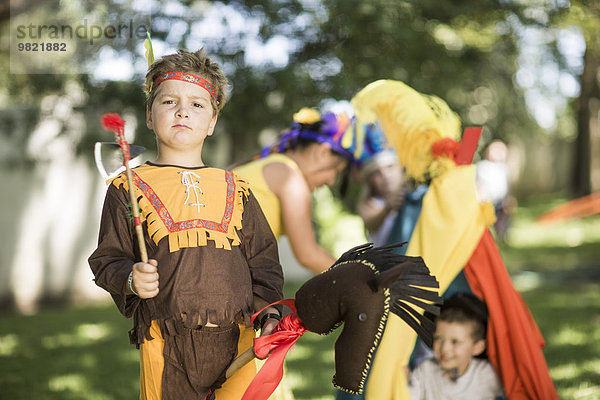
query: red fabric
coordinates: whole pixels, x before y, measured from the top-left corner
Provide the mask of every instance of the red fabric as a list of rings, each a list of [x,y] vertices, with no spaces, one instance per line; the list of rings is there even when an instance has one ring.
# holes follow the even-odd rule
[[[474,154],[477,148],[478,143],[483,127],[467,127],[464,131],[460,145],[460,146],[455,156],[455,163],[458,165],[466,165],[471,164]]]
[[[436,158],[443,156],[453,159],[460,146],[458,142],[450,138],[444,138],[432,143],[431,150],[435,157]]]
[[[275,391],[283,376],[283,365],[285,357],[288,351],[307,330],[302,322],[296,313],[293,299],[285,299],[270,305],[283,304],[289,307],[294,312],[282,318],[272,334],[265,336],[258,337],[254,339],[254,352],[258,358],[265,359],[268,355],[268,358],[248,387],[243,395],[242,400],[266,400]],[[260,311],[251,318],[254,320]]]
[[[558,206],[544,213],[535,220],[540,223],[562,220],[569,220],[581,218],[600,213],[600,192],[596,192],[589,195],[572,200]]]
[[[553,400],[559,398],[548,371],[547,365],[542,351],[544,340],[527,306],[521,296],[514,288],[492,235],[487,229],[464,269],[466,277],[475,295],[484,300],[488,308],[489,316],[488,335],[488,357],[500,376],[507,396],[509,400],[531,399],[536,400]]]

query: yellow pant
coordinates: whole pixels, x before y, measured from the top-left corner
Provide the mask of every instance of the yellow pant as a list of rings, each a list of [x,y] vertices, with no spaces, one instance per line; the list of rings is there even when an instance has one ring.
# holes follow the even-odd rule
[[[162,377],[164,366],[163,350],[164,344],[164,340],[156,321],[152,321],[150,329],[150,333],[154,340],[146,341],[140,345],[140,400],[161,400]],[[255,375],[256,375],[256,366],[254,362],[250,362],[239,370],[226,381],[221,388],[216,391],[216,400],[239,400]],[[253,345],[253,341],[255,334],[253,328],[246,328],[244,324],[240,324],[240,337],[238,343],[238,354],[242,353]]]

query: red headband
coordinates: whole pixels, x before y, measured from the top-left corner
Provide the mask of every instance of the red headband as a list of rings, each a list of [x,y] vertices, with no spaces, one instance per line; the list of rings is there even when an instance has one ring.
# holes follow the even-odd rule
[[[187,73],[175,71],[170,71],[156,78],[153,84],[153,90],[165,80],[174,79],[195,84],[207,90],[218,106],[219,102],[217,99],[216,91],[206,79]]]

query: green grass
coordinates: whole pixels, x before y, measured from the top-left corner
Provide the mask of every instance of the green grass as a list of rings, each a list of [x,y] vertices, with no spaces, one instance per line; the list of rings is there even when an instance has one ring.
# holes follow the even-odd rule
[[[600,399],[600,215],[569,221],[558,221],[551,223],[539,223],[535,221],[541,214],[568,200],[564,198],[555,196],[542,196],[521,201],[514,215],[506,244],[500,247],[503,258],[517,288],[521,292],[546,340],[545,354],[550,371],[561,399]]]
[[[501,247],[506,264],[546,339],[545,353],[551,375],[562,399],[592,400],[600,397],[600,218],[592,217],[577,221],[543,226],[534,223],[535,216],[564,200],[553,198],[523,201],[514,217],[507,243]],[[0,316],[0,398],[12,400],[27,399],[93,400],[138,398],[138,353],[128,342],[127,332],[132,324],[121,316],[113,305],[109,305],[80,308],[45,309],[33,317],[5,314]],[[327,336],[306,333],[288,354],[286,380],[298,400],[333,399],[334,391],[330,381],[333,375],[333,345],[339,331]],[[286,296],[291,297],[300,283],[292,282],[286,286]]]
[[[565,283],[555,282],[523,293],[523,297],[528,304],[546,340],[545,354],[551,374],[561,399],[600,399],[600,282],[570,281]]]
[[[0,321],[0,398],[9,400],[30,399],[88,399],[92,400],[117,399],[134,399],[138,392],[139,380],[137,351],[129,343],[127,332],[131,322],[123,319],[114,306],[108,305],[103,307],[70,308],[45,310],[34,316],[3,315]]]

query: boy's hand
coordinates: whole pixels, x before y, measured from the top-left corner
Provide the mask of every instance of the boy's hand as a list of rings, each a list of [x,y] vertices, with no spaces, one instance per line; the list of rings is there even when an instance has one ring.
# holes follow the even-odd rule
[[[261,330],[261,336],[265,336],[270,335],[277,326],[281,318],[278,310],[274,307],[269,307],[264,309],[260,316],[259,321],[264,323],[259,327]],[[271,316],[280,316],[277,318],[271,318]],[[263,318],[266,318],[263,322]]]
[[[270,318],[268,319],[267,319],[261,330],[261,335],[259,336],[265,336],[270,335],[277,326],[279,322],[277,319],[274,319]]]
[[[133,265],[132,285],[139,297],[143,299],[156,297],[159,292],[159,276],[157,268],[158,264],[156,260],[150,259],[147,263],[139,262]]]

